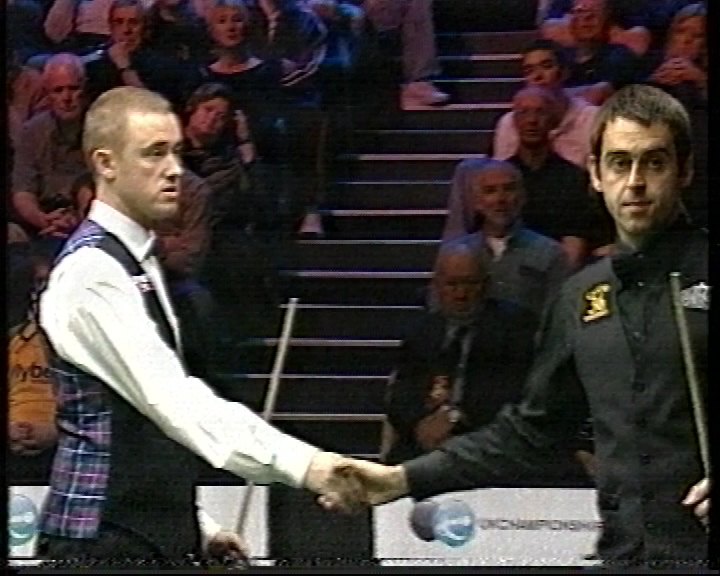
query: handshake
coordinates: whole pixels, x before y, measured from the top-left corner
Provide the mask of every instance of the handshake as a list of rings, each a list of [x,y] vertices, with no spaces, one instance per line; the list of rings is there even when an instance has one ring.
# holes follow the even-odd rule
[[[319,452],[312,460],[305,477],[304,487],[318,494],[317,503],[326,510],[335,510],[346,513],[355,513],[369,506],[380,505],[405,496],[408,492],[407,478],[403,466],[388,466],[365,460],[351,458],[328,452]]]

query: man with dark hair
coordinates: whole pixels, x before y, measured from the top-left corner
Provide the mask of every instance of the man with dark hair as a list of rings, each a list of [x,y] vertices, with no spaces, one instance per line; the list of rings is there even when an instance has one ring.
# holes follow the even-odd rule
[[[593,421],[598,509],[603,526],[597,552],[606,567],[698,568],[707,565],[711,553],[707,531],[711,480],[695,404],[689,385],[680,333],[687,334],[697,373],[700,403],[707,402],[709,281],[707,232],[691,227],[682,216],[681,194],[692,178],[692,145],[690,120],[682,104],[658,88],[633,84],[617,92],[601,107],[592,132],[589,168],[593,187],[601,194],[617,228],[618,246],[614,254],[584,268],[567,281],[546,319],[522,402],[505,409],[491,424],[475,432],[450,439],[437,450],[393,468],[358,460],[350,467],[364,482],[371,502],[384,503],[408,494],[419,499],[445,492],[497,485],[504,479],[536,470],[553,451],[575,436],[589,414]],[[681,293],[674,295],[668,278],[678,273]],[[674,316],[675,302],[687,321],[678,326]],[[332,507],[332,498],[321,499],[325,506]]]
[[[551,91],[555,100],[555,114],[556,122],[549,134],[551,147],[558,155],[585,170],[588,151],[588,136],[597,107],[580,98],[572,96],[565,86],[569,72],[567,56],[559,45],[549,40],[538,39],[530,43],[523,52],[522,63],[522,71],[525,81],[525,86],[539,86]],[[493,153],[496,158],[504,160],[509,158],[517,152],[520,138],[514,119],[514,111],[509,111],[502,116],[496,124],[493,145]]]

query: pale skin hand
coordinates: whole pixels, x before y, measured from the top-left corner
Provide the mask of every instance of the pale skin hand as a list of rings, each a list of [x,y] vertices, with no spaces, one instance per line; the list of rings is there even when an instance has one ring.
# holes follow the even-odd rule
[[[214,535],[208,542],[206,553],[211,558],[221,560],[225,559],[242,560],[247,560],[250,555],[249,547],[246,542],[241,536],[234,532],[223,530]]]
[[[353,461],[338,454],[327,452],[318,452],[312,459],[304,480],[304,487],[333,503],[332,509],[348,512],[353,512],[366,505],[367,501],[366,489],[356,476],[348,468],[348,463]]]
[[[388,466],[364,460],[345,458],[338,466],[338,473],[353,477],[362,487],[362,497],[354,502],[354,506],[348,506],[348,502],[352,502],[356,498],[356,494],[340,494],[334,493],[321,495],[317,500],[318,504],[327,510],[355,511],[368,504],[373,505],[380,505],[397,499],[407,495],[409,490],[405,470],[401,465],[395,466]]]
[[[710,493],[711,483],[710,479],[706,477],[696,484],[690,489],[682,502],[683,505],[692,508],[695,515],[703,524],[707,526],[709,521],[710,499]]]

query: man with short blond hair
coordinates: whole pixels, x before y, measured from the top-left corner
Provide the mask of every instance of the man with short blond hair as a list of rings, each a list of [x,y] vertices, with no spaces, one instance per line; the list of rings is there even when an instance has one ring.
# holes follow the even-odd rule
[[[180,122],[162,96],[134,87],[121,87],[102,94],[88,110],[84,146],[94,174],[96,193],[89,212],[56,259],[40,301],[40,323],[51,345],[58,387],[58,446],[40,526],[40,552],[48,558],[86,567],[174,567],[208,556],[246,556],[240,536],[215,524],[197,505],[198,456],[214,467],[260,483],[282,483],[320,493],[353,493],[352,482],[335,471],[343,459],[280,432],[245,406],[219,398],[203,381],[190,375],[184,359],[182,333],[155,250],[154,222],[174,217],[178,213],[182,168],[180,154],[183,138]]]

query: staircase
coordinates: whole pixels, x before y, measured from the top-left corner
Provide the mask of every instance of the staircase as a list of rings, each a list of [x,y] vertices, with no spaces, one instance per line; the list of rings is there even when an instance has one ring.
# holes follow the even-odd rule
[[[412,112],[399,111],[395,90],[378,110],[351,109],[346,149],[340,149],[323,213],[328,236],[321,240],[298,240],[283,256],[280,273],[284,298],[298,297],[299,303],[273,420],[279,428],[328,450],[370,458],[378,457],[383,420],[383,397],[402,330],[421,307],[442,228],[452,173],[458,161],[490,153],[494,123],[509,107],[511,96],[521,85],[519,62],[521,49],[534,37],[535,2],[524,0],[435,0],[439,55],[444,73],[437,85],[453,96],[452,103],[442,109]],[[261,411],[280,333],[280,325],[276,331],[235,345],[235,363],[221,379],[232,396]],[[507,22],[516,22],[508,31]]]

